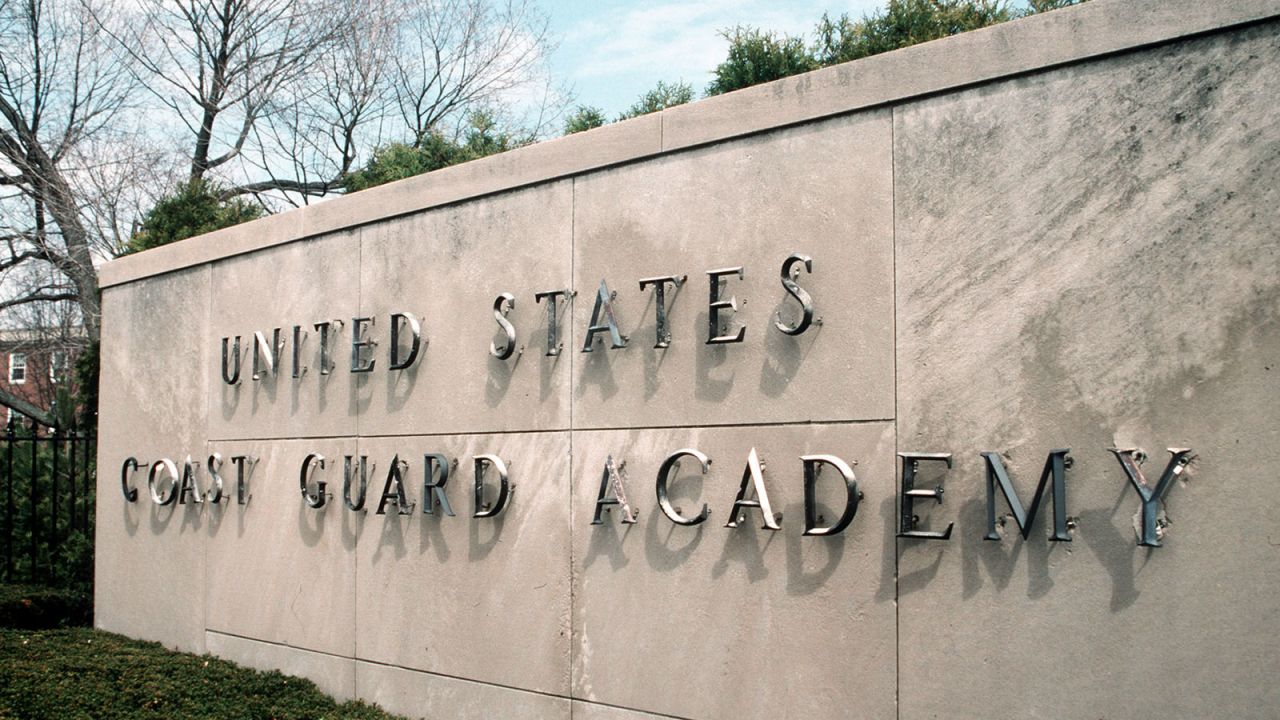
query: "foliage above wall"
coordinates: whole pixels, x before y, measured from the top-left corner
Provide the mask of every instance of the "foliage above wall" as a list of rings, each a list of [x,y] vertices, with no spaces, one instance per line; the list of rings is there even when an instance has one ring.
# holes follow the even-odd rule
[[[720,32],[728,43],[727,57],[713,69],[713,79],[704,92],[708,97],[949,36],[1080,3],[1088,0],[1029,0],[1023,9],[1016,8],[1010,0],[889,0],[886,7],[853,21],[846,13],[834,19],[825,13],[817,24],[810,44],[801,36],[792,36],[750,26],[739,26]],[[660,82],[617,119],[623,120],[695,100],[692,85],[683,82],[671,83]],[[606,125],[602,110],[582,104],[566,123],[565,135]]]
[[[258,205],[242,198],[222,199],[220,187],[209,181],[193,180],[179,184],[173,193],[162,198],[143,216],[141,229],[130,238],[121,254],[128,254],[153,248],[258,218],[264,215],[264,210]]]
[[[884,9],[875,11],[855,21],[846,14],[834,19],[825,13],[816,25],[813,43],[806,48],[803,38],[782,36],[752,28],[739,27],[723,33],[730,45],[727,58],[714,71],[715,78],[707,90],[707,95],[715,95],[823,67],[850,61],[997,24],[1025,16],[1077,4],[1086,0],[1031,0],[1025,10],[1016,9],[1009,0],[890,0]]]
[[[501,129],[491,113],[479,111],[469,115],[467,129],[460,139],[451,139],[436,131],[428,132],[412,144],[393,143],[379,148],[362,168],[348,175],[342,183],[347,192],[353,192],[413,176],[498,153],[532,142],[532,138],[518,138]]]

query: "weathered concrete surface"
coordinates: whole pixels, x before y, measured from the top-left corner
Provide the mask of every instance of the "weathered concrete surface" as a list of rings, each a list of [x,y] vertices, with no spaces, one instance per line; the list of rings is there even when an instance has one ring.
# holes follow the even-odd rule
[[[359,659],[544,693],[569,694],[569,433],[547,433],[383,438],[361,438],[359,451],[379,468],[372,473],[364,529],[358,547],[356,595],[357,655]],[[495,518],[474,518],[474,457],[482,454],[497,455],[507,464],[513,488],[506,509]],[[440,453],[459,460],[445,487],[455,517],[445,517],[437,503],[431,516],[422,512],[423,453]],[[404,461],[407,499],[415,504],[411,514],[400,516],[390,502],[381,516],[376,513],[394,456]],[[487,470],[485,500],[492,502],[499,488],[495,469]]]
[[[574,700],[572,704],[572,717],[578,720],[652,720],[672,717],[664,715],[658,715],[593,703]]]
[[[1018,716],[1267,717],[1280,705],[1279,660],[1272,637],[1280,609],[1280,556],[1275,549],[1280,502],[1263,488],[1280,458],[1276,400],[1280,395],[1280,120],[1274,108],[1280,93],[1280,26],[1269,25],[923,101],[896,110],[899,450],[956,452],[956,467],[944,477],[947,503],[927,512],[933,529],[956,522],[952,542],[900,541],[901,718]],[[1003,452],[1026,504],[1050,448],[1071,447],[1067,502],[1078,523],[1072,543],[1048,543],[1048,520],[1039,520],[1025,543],[1010,520],[1001,542],[985,542],[984,470],[978,451]],[[1166,446],[1193,447],[1200,457],[1167,497],[1168,529],[1161,549],[1137,548],[1133,524],[1140,502],[1107,447],[1137,445],[1151,454],[1144,470],[1154,483],[1166,463]]]
[[[213,442],[209,447],[223,457],[222,478],[232,499],[205,515],[208,529],[206,560],[206,626],[209,630],[327,654],[353,657],[355,652],[355,547],[366,517],[345,511],[342,505],[343,454],[356,455],[355,439],[327,439],[319,440]],[[319,453],[326,458],[326,471],[316,470],[314,478],[327,480],[332,499],[320,511],[306,506],[301,498],[298,478],[302,462],[311,453]],[[236,470],[230,458],[242,454],[258,460],[249,476],[250,501],[241,506],[236,499]]]
[[[535,302],[535,292],[567,288],[571,282],[572,184],[566,181],[514,192],[495,199],[388,221],[364,230],[360,250],[362,316],[378,318],[372,332],[379,340],[376,370],[358,379],[357,404],[362,435],[507,431],[569,428],[569,357],[546,357],[546,307]],[[387,370],[390,313],[410,311],[422,319],[424,339],[417,363],[403,371]],[[493,302],[504,291],[516,297],[507,318],[515,327],[520,351],[504,361],[490,355],[491,344],[506,345],[493,316]]]
[[[895,677],[892,423],[771,427],[573,432],[573,698],[682,717],[892,717]],[[835,537],[804,537],[802,454],[833,454],[853,463],[864,499],[851,526]],[[725,529],[752,447],[764,462],[765,483],[773,511],[783,513],[780,531],[763,530],[760,511],[749,511],[738,529]],[[692,518],[706,502],[712,514],[695,527],[677,527],[656,507],[655,478],[666,455],[685,447],[698,448],[712,460],[705,477],[697,461],[687,457],[671,481],[672,504]],[[615,507],[600,526],[590,526],[607,457],[625,463],[627,499],[639,512],[637,524],[621,525],[621,510]],[[844,485],[830,468],[820,478],[822,512],[827,525],[843,510]]]
[[[492,718],[509,718],[513,720],[566,720],[570,718],[570,701],[566,698],[512,689],[458,678],[363,662],[356,662],[356,683],[361,697],[376,703],[388,711],[411,718],[431,719],[445,717],[460,720],[488,720]]]
[[[574,199],[575,345],[574,426],[581,428],[882,419],[892,418],[892,226],[890,112],[881,110],[664,158],[642,165],[600,173],[575,181]],[[813,273],[800,272],[798,282],[811,294],[822,323],[793,338],[773,327],[778,313],[794,324],[799,306],[782,288],[779,276],[782,264],[793,251],[813,257]],[[741,266],[746,276],[723,279],[723,299],[736,298],[740,311],[724,313],[724,335],[745,327],[744,342],[708,346],[709,270]],[[581,353],[602,278],[617,296],[614,308],[623,334],[631,337],[626,348],[611,349],[607,333],[594,337],[593,353]],[[639,290],[639,279],[663,275],[688,276],[687,284],[667,300],[672,339],[667,349],[656,349],[656,308],[652,289]]]
[[[121,466],[132,455],[142,465],[168,457],[180,467],[188,454],[199,464],[206,453],[207,379],[210,375],[209,354],[193,350],[207,346],[210,273],[207,267],[146,280],[105,293],[103,301],[100,402],[104,412],[99,428],[95,528],[95,627],[161,643],[170,647],[198,653],[204,650],[204,541],[207,517],[196,504],[158,506],[150,500],[146,466],[132,475],[131,483],[137,494],[137,502],[127,503],[122,496]],[[157,489],[164,494],[167,480]]]

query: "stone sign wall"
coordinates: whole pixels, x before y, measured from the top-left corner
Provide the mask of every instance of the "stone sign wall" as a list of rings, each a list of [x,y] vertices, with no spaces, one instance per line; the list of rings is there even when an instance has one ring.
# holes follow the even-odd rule
[[[97,535],[97,627],[306,676],[337,697],[364,697],[398,713],[435,718],[1098,717],[1270,717],[1280,705],[1280,503],[1273,489],[1280,444],[1280,1],[1095,0],[1082,6],[803,75],[422,176],[115,261],[105,266]]]

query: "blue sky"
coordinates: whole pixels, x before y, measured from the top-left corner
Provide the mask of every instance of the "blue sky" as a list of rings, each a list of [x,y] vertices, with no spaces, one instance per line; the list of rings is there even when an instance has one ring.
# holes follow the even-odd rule
[[[824,11],[836,16],[846,12],[856,18],[880,6],[882,0],[710,0],[631,2],[617,0],[545,0],[542,6],[549,17],[551,34],[560,41],[552,57],[552,73],[572,87],[579,103],[601,107],[611,120],[659,81],[689,81],[700,93],[710,81],[712,68],[726,56],[727,45],[718,31],[741,24],[793,34],[809,34]]]

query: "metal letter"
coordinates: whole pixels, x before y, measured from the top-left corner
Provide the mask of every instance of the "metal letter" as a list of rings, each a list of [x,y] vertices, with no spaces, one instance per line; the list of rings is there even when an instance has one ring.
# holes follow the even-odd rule
[[[319,340],[320,352],[320,375],[329,375],[336,366],[336,362],[331,361],[330,342],[330,332],[331,326],[335,325],[340,329],[342,326],[342,321],[338,320],[315,323],[314,327],[320,334]]]
[[[745,277],[744,267],[735,267],[716,270],[707,271],[710,283],[708,324],[709,332],[707,344],[722,344],[743,342],[745,333],[745,327],[739,328],[736,334],[720,334],[720,310],[728,309],[736,312],[738,308],[735,297],[731,296],[729,300],[720,300],[720,278],[736,274],[741,279]]]
[[[178,496],[180,474],[175,464],[172,460],[165,458],[152,463],[148,475],[148,485],[152,500],[158,505],[164,506],[174,503]],[[168,471],[170,481],[168,493],[163,495],[158,491],[160,470]]]
[[[1001,539],[996,529],[995,490],[997,484],[1004,495],[1024,540],[1029,539],[1030,525],[1038,511],[1046,484],[1052,477],[1052,498],[1054,506],[1054,531],[1049,540],[1071,542],[1067,526],[1065,502],[1065,472],[1070,463],[1069,449],[1055,449],[1050,451],[1029,509],[1025,511],[1013,487],[999,454],[994,452],[980,453],[987,463],[987,519],[988,531],[983,539],[997,541]]]
[[[625,467],[625,460],[620,466],[615,464],[610,454],[607,458],[601,481],[592,524],[597,525],[603,524],[602,514],[606,511],[606,505],[621,505],[622,511],[621,524],[635,524],[637,519],[628,502],[623,481],[623,474]],[[614,493],[614,497],[607,497],[610,490]]]
[[[506,316],[515,305],[515,297],[509,293],[503,292],[493,302],[493,316],[506,337],[506,344],[500,348],[495,343],[491,343],[490,354],[499,359],[504,360],[510,358],[515,349],[516,341],[515,329]]]
[[[592,352],[593,341],[596,334],[607,331],[610,336],[612,349],[618,349],[625,347],[628,339],[621,334],[616,319],[612,304],[613,295],[608,289],[603,278],[597,292],[582,352]],[[600,324],[602,311],[604,318],[604,324]]]
[[[223,463],[222,455],[216,452],[208,456],[206,466],[211,479],[210,488],[208,492],[210,501],[215,504],[219,503],[223,500],[224,494],[224,483],[219,471]]]
[[[251,469],[257,465],[257,458],[243,455],[232,456],[231,461],[237,468],[237,504],[246,505],[251,497],[249,490],[249,476]],[[323,482],[319,490],[323,493]],[[323,458],[321,458],[321,467],[323,467]],[[247,472],[246,465],[249,469]]]
[[[841,459],[832,455],[808,455],[800,457],[804,468],[805,525],[803,536],[826,536],[839,534],[851,523],[856,514],[862,495],[858,489],[855,475],[851,467]],[[839,471],[846,486],[846,505],[841,518],[833,525],[825,528],[817,527],[818,519],[816,515],[816,481],[823,464],[831,465]]]
[[[759,458],[754,446],[750,452],[747,465],[744,471],[740,488],[730,514],[729,520],[725,527],[736,528],[739,522],[745,522],[745,514],[739,515],[739,509],[757,508],[761,510],[765,523],[762,529],[776,531],[781,529],[778,523],[782,514],[774,515],[767,496],[763,476],[764,467]],[[753,488],[757,499],[753,500],[746,499]]]
[[[1124,449],[1108,448],[1117,458],[1141,500],[1142,528],[1138,546],[1160,547],[1161,528],[1158,519],[1158,505],[1172,486],[1172,481],[1184,471],[1194,457],[1191,448],[1168,448],[1171,457],[1160,479],[1154,489],[1149,484],[1133,456],[1141,452],[1135,448]]]
[[[795,326],[787,326],[781,320],[780,313],[775,322],[775,327],[786,334],[794,336],[802,334],[809,328],[813,320],[813,309],[811,296],[796,283],[793,274],[793,268],[795,264],[802,262],[807,272],[812,273],[812,258],[806,255],[794,253],[784,261],[781,271],[782,284],[786,291],[801,304],[802,317]]]
[[[367,358],[367,365],[362,353],[364,348],[372,348],[378,343],[374,340],[368,340],[363,337],[366,324],[372,325],[376,322],[374,317],[357,317],[352,319],[353,326],[352,331],[351,373],[360,373],[371,372],[374,368],[376,360],[371,357]]]
[[[547,347],[546,356],[556,356],[560,354],[563,345],[558,340],[557,307],[557,298],[562,297],[569,298],[575,294],[570,289],[540,292],[535,293],[535,301],[540,304],[544,298],[548,298],[547,311]]]
[[[904,452],[897,455],[902,459],[902,474],[900,507],[901,507],[898,537],[906,537],[923,539],[946,540],[950,538],[954,523],[949,523],[947,529],[940,533],[936,532],[915,530],[918,519],[914,514],[914,501],[923,498],[932,498],[942,503],[943,489],[940,485],[933,489],[915,489],[915,478],[921,461],[932,461],[945,462],[947,468],[952,468],[952,455],[948,453],[922,453]]]
[[[229,352],[228,344],[229,338],[226,337],[222,338],[222,378],[225,383],[229,385],[233,385],[239,382],[241,367],[241,336],[235,336],[233,349]],[[228,360],[233,359],[232,371],[228,372]]]
[[[344,459],[344,476],[343,497],[345,506],[352,511],[358,511],[363,510],[365,504],[367,491],[367,475],[369,468],[367,461],[367,456],[361,455],[359,459],[359,493],[356,499],[352,500],[351,493],[352,480],[355,474],[353,470],[353,456],[347,455]]]
[[[292,359],[292,377],[296,379],[301,377],[307,372],[307,367],[301,364],[301,349],[304,341],[307,335],[299,325],[293,325],[293,332]]]
[[[189,495],[193,503],[200,504],[204,501],[203,496],[195,480],[195,475],[198,469],[198,465],[193,464],[190,454],[185,459],[180,483],[178,504],[186,504]]]
[[[667,486],[673,471],[678,469],[680,457],[691,456],[700,462],[702,475],[708,473],[711,461],[706,455],[695,449],[686,448],[674,452],[665,459],[660,467],[657,477],[656,489],[658,504],[664,514],[676,524],[684,526],[698,525],[706,520],[710,513],[708,506],[704,503],[700,512],[697,516],[691,519],[684,517],[670,503]]]
[[[316,509],[323,508],[327,501],[326,483],[323,479],[316,482],[316,491],[313,495],[308,488],[313,466],[317,466],[321,469],[325,469],[326,461],[323,455],[313,453],[306,456],[302,464],[299,479],[300,488],[303,499],[309,507]]]
[[[121,472],[121,486],[123,495],[126,501],[131,503],[137,501],[137,490],[129,485],[129,476],[140,467],[135,457],[128,457],[123,461]]]
[[[656,317],[656,339],[655,348],[668,348],[671,341],[671,333],[668,325],[667,310],[665,295],[665,287],[669,282],[678,290],[687,279],[687,275],[680,276],[661,276],[639,280],[639,288],[642,292],[649,284],[654,286]]]
[[[424,457],[423,494],[423,514],[434,514],[434,504],[437,499],[445,516],[455,516],[445,493],[445,487],[450,475],[451,462],[444,454],[434,453],[426,453]],[[440,468],[438,481],[433,482],[436,467]]]
[[[395,313],[391,315],[391,330],[389,368],[393,370],[401,370],[410,367],[417,358],[421,344],[421,323],[412,313],[404,313]],[[402,361],[399,357],[400,342],[399,337],[402,321],[408,323],[412,335],[409,354]],[[372,369],[372,362],[369,368]]]
[[[385,514],[385,507],[389,500],[397,505],[399,515],[410,515],[414,504],[408,502],[404,489],[403,483],[402,468],[407,471],[408,463],[399,459],[397,454],[393,458],[379,503],[375,514],[381,515]],[[395,490],[391,490],[393,482]]]
[[[252,379],[256,381],[262,377],[264,369],[266,374],[274,377],[277,373],[283,346],[281,338],[281,328],[274,328],[270,346],[261,331],[254,331],[253,364]]]
[[[504,510],[510,494],[508,466],[498,457],[494,455],[479,455],[474,458],[475,479],[474,490],[474,518],[487,518],[496,516]],[[484,485],[483,480],[486,469],[490,464],[498,471],[499,481],[499,494],[492,506],[484,502],[483,497]]]

